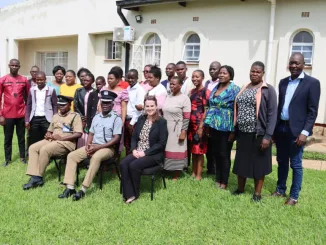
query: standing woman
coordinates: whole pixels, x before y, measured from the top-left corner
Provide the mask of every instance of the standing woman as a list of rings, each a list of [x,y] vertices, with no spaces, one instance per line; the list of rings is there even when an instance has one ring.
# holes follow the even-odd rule
[[[89,128],[91,128],[87,126],[87,108],[89,96],[95,89],[93,89],[92,85],[94,82],[94,75],[90,73],[87,73],[83,78],[83,87],[76,90],[76,92],[74,98],[74,111],[78,113],[81,116],[83,129],[83,133],[82,137],[78,139],[77,145],[77,149],[78,148],[85,146],[87,141],[87,137],[89,132]]]
[[[163,163],[164,159],[164,151],[168,137],[167,122],[164,118],[159,116],[157,105],[157,99],[153,96],[147,96],[145,99],[145,115],[141,116],[136,123],[131,142],[131,147],[132,153],[127,156],[122,160],[120,165],[121,173],[121,178],[123,194],[126,203],[128,204],[136,200],[139,196],[141,173],[143,169],[159,165]]]
[[[238,189],[232,194],[237,195],[244,193],[245,184],[247,178],[253,178],[255,185],[255,191],[252,198],[256,202],[261,200],[261,192],[263,185],[265,176],[272,172],[271,142],[271,138],[273,134],[277,119],[277,99],[275,89],[270,85],[263,81],[264,71],[265,66],[262,62],[258,61],[252,64],[250,72],[250,83],[242,88],[236,98],[235,109],[235,123],[237,130],[237,147],[235,160],[233,169],[233,173],[238,176]]]
[[[206,115],[207,97],[207,91],[203,85],[204,76],[204,72],[201,70],[195,70],[192,75],[192,81],[195,88],[191,90],[190,94],[191,106],[191,113],[188,134],[188,142],[189,148],[188,158],[190,158],[190,153],[192,153],[192,176],[198,180],[201,180],[201,176],[204,162],[204,155],[207,150],[207,140],[204,134],[204,120]]]
[[[83,81],[86,75],[90,73],[92,73],[86,68],[83,67],[81,68],[77,71],[77,76],[79,80],[81,85],[83,86]]]
[[[152,88],[148,91],[148,95],[155,96],[157,100],[159,110],[162,110],[162,108],[165,103],[165,102],[167,95],[167,91],[164,86],[160,83],[162,75],[161,69],[160,68],[156,66],[152,66],[149,71],[147,77],[149,84]]]
[[[58,94],[69,97],[74,97],[75,93],[78,88],[82,88],[82,86],[81,85],[76,83],[76,73],[72,70],[68,70],[66,73],[65,77],[66,83],[61,85],[60,88],[60,93]],[[72,102],[71,105],[71,110],[74,111],[74,102]]]
[[[169,134],[167,143],[165,151],[165,158],[164,169],[170,171],[175,171],[174,180],[175,180],[179,177],[181,172],[187,165],[188,160],[187,157],[187,132],[189,123],[191,108],[190,98],[186,95],[181,93],[181,89],[183,82],[179,77],[175,76],[176,77],[171,78],[169,82],[171,94],[172,95],[168,96],[162,109],[164,117],[167,121],[168,132]]]
[[[87,104],[87,110],[86,112],[87,116],[87,120],[86,125],[89,129],[91,126],[91,124],[93,119],[97,113],[97,109],[100,95],[100,92],[102,89],[106,84],[105,78],[102,76],[98,76],[100,77],[97,77],[95,82],[96,86],[96,90],[90,93]]]
[[[234,75],[234,69],[230,66],[225,65],[220,68],[218,73],[219,83],[212,91],[209,98],[209,106],[206,115],[205,124],[208,128],[209,135],[211,136],[213,148],[213,155],[216,160],[216,186],[222,189],[227,188],[231,162],[231,152],[233,143],[235,138],[234,129],[234,102],[236,97],[240,90],[240,88],[233,83]]]
[[[118,87],[120,80],[120,76],[118,72],[114,70],[111,70],[108,75],[107,82],[108,80],[108,86],[106,89],[105,87],[101,90],[105,89],[113,92],[117,94],[117,96],[114,101],[113,111],[117,113],[121,117],[122,121],[122,125],[124,125],[126,118],[127,113],[128,93],[127,89],[124,89],[119,86]],[[124,145],[124,140],[123,142],[124,137],[124,133],[122,132],[120,143],[119,151],[120,153],[123,149]]]
[[[66,73],[66,71],[64,67],[60,66],[55,66],[52,71],[53,75],[55,78],[55,80],[54,80],[47,85],[52,88],[55,89],[57,95],[60,95],[60,88],[64,83],[63,78],[65,77]]]

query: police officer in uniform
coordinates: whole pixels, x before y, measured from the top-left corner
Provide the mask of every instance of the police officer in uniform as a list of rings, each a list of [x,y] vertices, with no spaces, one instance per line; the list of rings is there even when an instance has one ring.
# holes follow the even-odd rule
[[[114,146],[120,142],[120,140],[122,129],[122,121],[119,115],[112,111],[114,100],[118,95],[113,92],[109,91],[101,91],[101,104],[102,112],[96,115],[93,120],[90,128],[86,146],[78,149],[72,152],[68,155],[65,173],[64,182],[66,184],[66,188],[63,193],[59,195],[59,198],[67,198],[73,194],[73,200],[77,201],[85,196],[86,191],[90,186],[99,168],[102,161],[110,159],[114,156]],[[90,165],[81,188],[77,193],[74,187],[77,164],[90,157]]]
[[[58,95],[58,101],[59,113],[54,115],[46,134],[45,139],[33,144],[29,148],[29,157],[28,166],[26,174],[31,176],[29,182],[23,186],[24,190],[44,185],[43,177],[45,170],[49,163],[50,157],[60,157],[76,149],[76,145],[77,139],[81,137],[83,131],[81,118],[79,114],[70,111],[71,102],[72,102],[74,98],[61,95]]]

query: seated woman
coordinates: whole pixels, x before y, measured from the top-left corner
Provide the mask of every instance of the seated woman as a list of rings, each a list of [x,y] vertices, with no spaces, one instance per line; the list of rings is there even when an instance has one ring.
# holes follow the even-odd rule
[[[141,171],[146,168],[152,167],[163,163],[164,159],[164,154],[168,136],[167,122],[164,118],[159,116],[156,97],[152,96],[147,96],[145,99],[145,115],[141,116],[136,123],[131,142],[131,146],[132,154],[129,155],[122,160],[120,166],[124,199],[127,204],[131,203],[139,197],[140,182],[141,176]]]

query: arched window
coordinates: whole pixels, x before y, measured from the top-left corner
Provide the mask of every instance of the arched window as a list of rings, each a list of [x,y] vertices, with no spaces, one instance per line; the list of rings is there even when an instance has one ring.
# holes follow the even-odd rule
[[[312,65],[313,47],[313,37],[309,32],[305,31],[300,31],[293,37],[292,44],[291,54],[298,52],[302,53],[304,56],[305,64],[310,66]]]
[[[183,53],[183,59],[184,61],[193,62],[199,62],[200,56],[200,37],[196,34],[191,34],[186,40]]]
[[[160,65],[161,49],[161,40],[157,34],[156,33],[152,33],[147,39],[145,45],[145,64],[147,64]]]

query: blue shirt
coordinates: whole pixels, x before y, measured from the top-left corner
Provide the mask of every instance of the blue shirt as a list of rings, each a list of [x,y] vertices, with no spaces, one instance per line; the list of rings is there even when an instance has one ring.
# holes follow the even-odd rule
[[[104,144],[108,142],[112,139],[114,135],[121,135],[122,129],[122,122],[121,117],[117,114],[115,112],[111,111],[105,118],[102,113],[97,114],[94,118],[93,120],[89,131],[94,135],[92,144]]]
[[[299,77],[293,80],[292,79],[290,75],[289,80],[289,82],[286,90],[285,99],[281,113],[281,119],[286,121],[289,120],[290,120],[289,115],[289,106],[295,92],[299,84],[304,77],[304,72],[302,72],[299,76]],[[309,136],[309,132],[308,132],[304,130],[301,133],[307,136]]]

